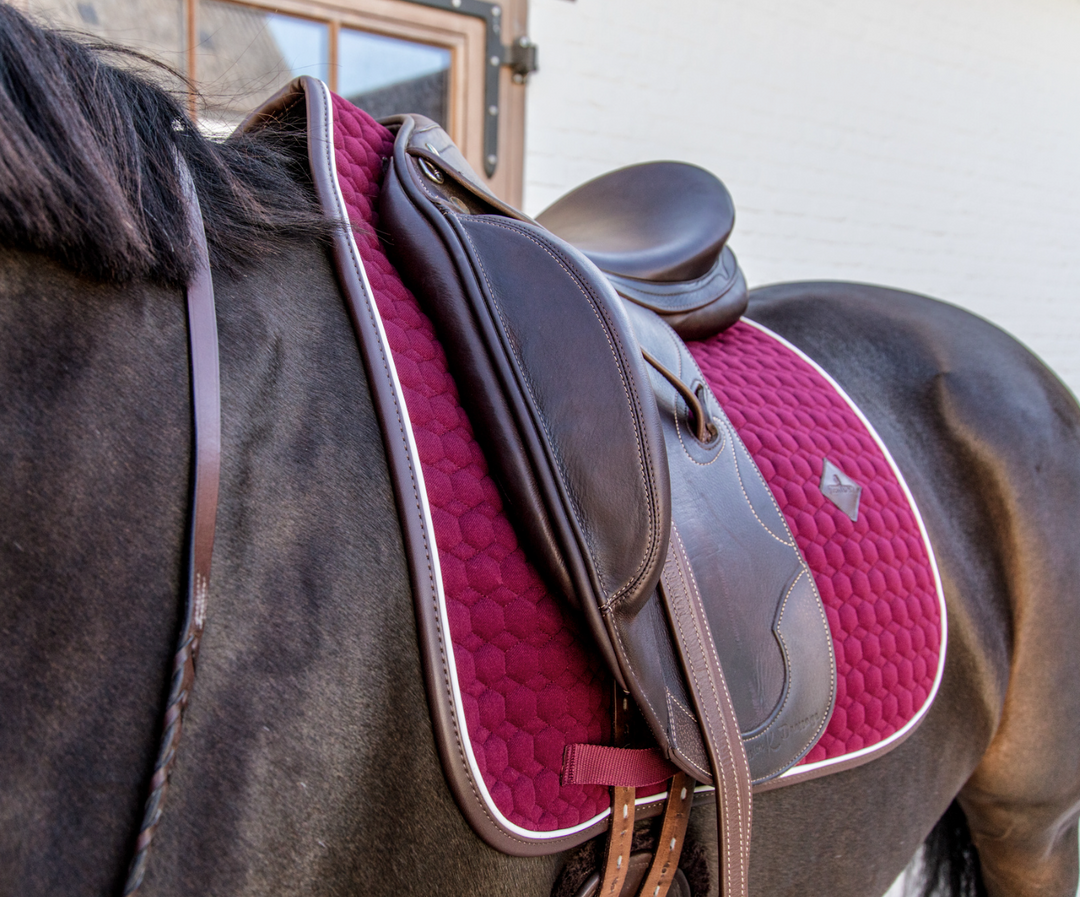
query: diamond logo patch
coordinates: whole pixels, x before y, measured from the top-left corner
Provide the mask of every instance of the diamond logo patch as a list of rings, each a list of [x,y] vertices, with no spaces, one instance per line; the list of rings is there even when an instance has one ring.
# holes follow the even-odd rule
[[[842,472],[831,462],[826,457],[823,461],[823,470],[819,488],[822,494],[842,511],[853,521],[857,521],[860,495],[862,487]]]

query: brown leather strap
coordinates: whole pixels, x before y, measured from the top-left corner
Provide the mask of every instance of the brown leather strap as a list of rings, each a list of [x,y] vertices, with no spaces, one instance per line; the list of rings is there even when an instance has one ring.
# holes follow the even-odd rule
[[[752,804],[750,771],[734,710],[695,579],[678,532],[673,524],[667,558],[661,578],[660,587],[675,635],[682,647],[681,654],[710,762],[717,798],[717,817],[721,872],[721,897],[743,897],[747,894]]]
[[[189,226],[195,244],[196,268],[186,290],[194,417],[194,475],[184,619],[174,659],[171,683],[164,720],[164,728],[135,849],[123,893],[128,896],[138,890],[145,874],[147,854],[158,825],[181,732],[182,716],[195,675],[195,665],[206,612],[220,476],[221,436],[219,361],[214,295],[203,222],[194,186],[183,159],[177,156]]]
[[[612,788],[612,820],[609,832],[602,875],[595,897],[619,897],[622,891],[629,867],[632,846],[635,812],[635,788],[616,786]]]
[[[693,790],[694,782],[685,773],[679,772],[673,778],[670,784],[661,831],[654,856],[647,875],[638,892],[638,897],[666,897],[674,878],[685,840],[694,794]]]

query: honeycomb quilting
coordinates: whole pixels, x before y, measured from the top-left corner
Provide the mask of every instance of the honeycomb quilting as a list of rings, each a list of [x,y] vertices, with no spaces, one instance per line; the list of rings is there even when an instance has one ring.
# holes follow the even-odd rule
[[[688,345],[710,385],[771,488],[813,575],[828,616],[837,664],[838,685],[835,709],[825,732],[804,760],[803,764],[840,756],[871,746],[893,734],[915,715],[931,694],[937,672],[942,622],[935,578],[918,522],[904,491],[879,445],[851,407],[816,369],[780,341],[741,321],[720,335]],[[862,487],[856,522],[824,497],[819,487],[826,458]]]
[[[559,784],[564,746],[573,742],[606,743],[610,735],[611,678],[566,609],[553,599],[519,545],[464,410],[431,323],[392,266],[376,234],[376,209],[384,161],[392,152],[391,133],[349,103],[334,96],[334,149],[342,193],[394,358],[416,440],[435,529],[465,724],[485,784],[498,810],[513,823],[533,831],[552,831],[588,821],[607,809],[610,799],[606,787]]]
[[[573,614],[550,595],[520,546],[463,408],[432,324],[392,266],[376,234],[378,193],[393,141],[390,133],[348,102],[334,96],[334,147],[340,186],[390,346],[412,424],[432,514],[465,726],[483,781],[496,807],[509,821],[530,831],[547,832],[587,823],[610,805],[607,788],[560,784],[563,750],[568,743],[609,743],[612,680]],[[914,515],[880,448],[851,409],[820,374],[787,347],[751,327],[740,325],[690,348],[771,487],[811,568],[826,607],[840,673],[836,710],[824,735],[804,762],[839,756],[879,742],[912,718],[926,700],[934,681],[941,629],[933,577]],[[824,456],[864,487],[857,524],[824,499],[818,488]]]

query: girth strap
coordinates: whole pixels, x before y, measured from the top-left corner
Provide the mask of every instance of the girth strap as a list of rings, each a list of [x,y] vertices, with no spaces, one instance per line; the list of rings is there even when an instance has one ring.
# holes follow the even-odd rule
[[[686,678],[698,716],[716,790],[717,821],[720,855],[722,897],[743,897],[747,894],[752,806],[750,770],[731,699],[699,593],[696,581],[679,534],[673,524],[666,563],[661,574],[660,589],[673,630],[683,647],[682,656]]]
[[[640,897],[666,897],[674,879],[685,840],[694,793],[694,781],[684,773],[678,772],[669,784],[669,793],[662,825],[654,856],[645,880],[639,890]]]
[[[201,211],[190,173],[181,156],[177,156],[189,229],[195,245],[196,267],[186,291],[194,422],[193,499],[188,544],[188,562],[184,617],[175,655],[163,731],[143,817],[123,893],[128,896],[139,889],[146,871],[147,853],[159,823],[181,732],[182,717],[195,676],[195,664],[205,619],[219,489],[221,449],[220,384],[217,327],[212,279]]]
[[[637,897],[666,897],[675,878],[684,843],[694,796],[694,781],[682,771],[676,771],[669,784],[663,820],[653,856],[644,879],[636,890]],[[627,880],[630,869],[636,792],[634,787],[614,786],[612,790],[612,820],[606,844],[599,882],[593,897],[621,897],[628,886]]]
[[[612,790],[612,804],[611,809],[612,819],[603,862],[601,879],[595,897],[621,897],[622,892],[629,868],[634,827],[636,803],[636,793],[633,787],[615,786]]]

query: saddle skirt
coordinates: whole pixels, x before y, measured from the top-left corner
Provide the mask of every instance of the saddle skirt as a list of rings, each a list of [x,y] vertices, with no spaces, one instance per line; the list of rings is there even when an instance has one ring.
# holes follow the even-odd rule
[[[354,313],[377,406],[386,423],[389,461],[398,483],[412,483],[398,495],[405,541],[414,570],[426,571],[417,585],[418,624],[431,650],[424,659],[436,738],[448,780],[463,811],[481,837],[508,854],[533,855],[559,851],[601,833],[608,824],[610,793],[604,786],[565,784],[560,778],[565,748],[576,743],[610,744],[614,681],[583,628],[579,615],[554,596],[530,561],[507,516],[433,326],[392,265],[378,237],[378,195],[394,136],[346,101],[327,95],[322,113],[309,111],[309,138],[332,146],[336,183],[331,185],[355,230],[337,261],[353,256],[364,307]],[[820,595],[836,664],[835,709],[798,764],[757,789],[777,787],[868,761],[900,743],[924,717],[940,681],[944,660],[944,604],[929,542],[902,476],[868,422],[830,378],[799,351],[753,322],[741,322],[718,336],[689,344],[689,351],[764,479]],[[646,808],[664,798],[659,789],[639,789],[638,802]],[[860,489],[854,519],[850,516],[853,489]]]

